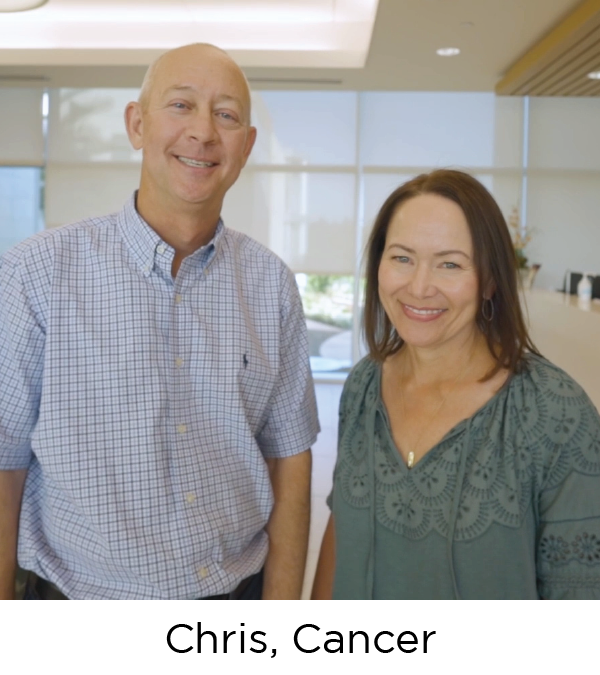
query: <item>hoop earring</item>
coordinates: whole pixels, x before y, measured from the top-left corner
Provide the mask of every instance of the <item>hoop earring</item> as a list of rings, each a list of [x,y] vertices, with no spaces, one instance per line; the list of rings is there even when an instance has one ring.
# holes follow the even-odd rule
[[[481,310],[481,314],[484,320],[489,323],[493,320],[495,311],[493,300],[490,298],[484,298],[482,302]],[[489,307],[487,314],[486,313],[486,309]]]

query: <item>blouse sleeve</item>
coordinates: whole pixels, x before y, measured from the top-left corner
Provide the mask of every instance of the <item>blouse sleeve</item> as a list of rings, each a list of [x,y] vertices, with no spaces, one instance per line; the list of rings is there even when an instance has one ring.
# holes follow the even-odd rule
[[[349,374],[344,385],[340,401],[338,415],[338,430],[337,455],[333,475],[332,488],[326,500],[327,504],[331,511],[333,504],[333,494],[341,459],[343,459],[343,447],[342,440],[351,419],[356,423],[356,418],[365,412],[362,407],[364,394],[369,382],[376,370],[376,365],[366,356],[355,366]]]
[[[550,386],[538,404],[544,408],[544,430],[539,447],[543,458],[538,476],[540,488],[538,499],[537,573],[540,596],[546,599],[600,599],[600,418],[596,409],[583,390],[566,374],[557,368],[548,382]]]
[[[349,403],[348,399],[351,397],[350,388],[351,390],[350,384],[355,372],[351,372],[346,381],[343,388],[340,400],[338,412],[338,431],[337,454],[334,469],[331,489],[326,499],[327,506],[332,510],[333,504],[333,494],[335,486],[335,480],[338,468],[339,461],[340,441],[341,434],[343,433],[343,428],[347,413]]]

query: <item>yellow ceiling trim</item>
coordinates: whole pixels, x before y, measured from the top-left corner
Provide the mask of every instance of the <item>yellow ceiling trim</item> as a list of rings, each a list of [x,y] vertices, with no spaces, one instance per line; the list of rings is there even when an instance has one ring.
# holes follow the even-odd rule
[[[600,15],[600,0],[585,0],[577,8],[522,57],[510,67],[496,87],[496,94],[509,94],[515,90],[519,81],[539,66],[541,61],[550,57],[556,53],[565,42],[569,42],[577,31],[585,27],[587,23]]]

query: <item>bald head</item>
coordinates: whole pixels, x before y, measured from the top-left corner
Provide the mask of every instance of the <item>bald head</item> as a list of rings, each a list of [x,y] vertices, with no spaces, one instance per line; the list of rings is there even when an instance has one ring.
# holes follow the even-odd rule
[[[211,45],[195,44],[172,50],[162,55],[149,69],[138,101],[129,103],[125,110],[125,122],[129,140],[134,148],[142,151],[142,169],[137,201],[137,209],[144,218],[156,218],[159,211],[167,224],[177,213],[206,221],[213,229],[218,220],[226,192],[235,183],[251,152],[256,138],[256,129],[250,126],[250,95],[247,82],[241,70],[225,52]]]
[[[225,67],[233,78],[238,81],[240,94],[245,111],[246,124],[250,124],[251,108],[250,88],[247,80],[242,70],[225,51],[213,45],[206,43],[194,43],[167,51],[157,58],[148,68],[141,86],[138,101],[144,111],[148,109],[156,88],[159,84],[161,72],[175,67],[184,68],[203,68],[212,69],[218,67]]]

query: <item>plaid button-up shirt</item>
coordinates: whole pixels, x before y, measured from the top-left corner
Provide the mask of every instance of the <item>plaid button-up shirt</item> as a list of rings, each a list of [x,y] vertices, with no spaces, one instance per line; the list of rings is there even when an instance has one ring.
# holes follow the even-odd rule
[[[290,456],[306,449],[315,441],[318,427],[305,324],[299,297],[291,272],[274,254],[245,236],[219,225],[213,241],[183,260],[175,280],[170,274],[174,252],[136,213],[133,197],[120,213],[45,232],[11,249],[0,261],[0,470],[28,468],[19,530],[19,563],[56,584],[69,598],[195,598],[228,591],[262,566],[269,545],[264,528],[274,503],[265,458]]]

